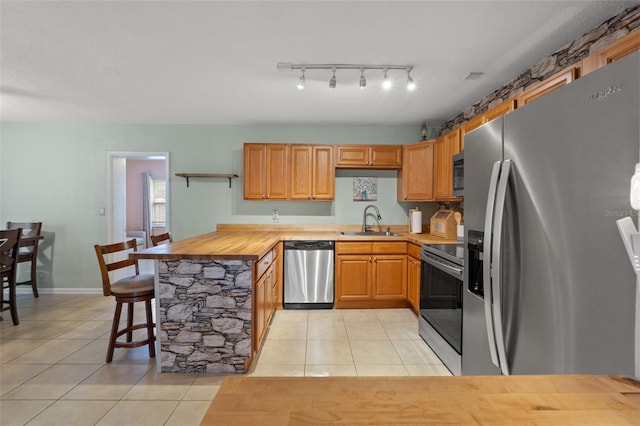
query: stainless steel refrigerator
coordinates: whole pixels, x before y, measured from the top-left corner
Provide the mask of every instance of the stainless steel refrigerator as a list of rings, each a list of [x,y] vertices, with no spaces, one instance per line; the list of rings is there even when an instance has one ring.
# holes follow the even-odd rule
[[[635,214],[629,203],[629,185],[635,164],[639,162],[640,126],[640,53],[634,53],[481,127],[465,136],[464,158],[465,266],[463,309],[462,374],[617,374],[634,376],[635,277],[615,223],[618,218]]]

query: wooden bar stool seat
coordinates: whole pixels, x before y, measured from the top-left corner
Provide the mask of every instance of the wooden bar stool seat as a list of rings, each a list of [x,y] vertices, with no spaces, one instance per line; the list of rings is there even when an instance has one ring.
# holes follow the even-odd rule
[[[115,348],[131,348],[148,345],[150,358],[155,358],[155,347],[154,324],[152,316],[152,307],[151,303],[155,295],[153,274],[140,274],[137,261],[127,258],[129,250],[137,251],[136,239],[102,246],[98,245],[94,246],[100,267],[103,284],[103,295],[108,296],[114,296],[116,301],[116,308],[114,316],[106,359],[107,364],[112,361]],[[144,302],[146,315],[145,323],[133,324],[134,308],[135,302]],[[116,270],[122,270],[130,267],[134,268],[135,273],[111,283],[109,272]],[[119,330],[119,326],[123,304],[128,304],[127,326]],[[133,330],[147,329],[147,339],[133,341]],[[120,260],[114,260],[109,263],[105,260],[105,256],[118,254],[127,256]],[[126,334],[126,341],[118,341],[119,337]]]

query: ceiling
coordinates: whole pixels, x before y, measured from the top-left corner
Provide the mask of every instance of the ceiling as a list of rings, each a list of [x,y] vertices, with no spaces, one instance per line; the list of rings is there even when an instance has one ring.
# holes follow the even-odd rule
[[[0,114],[3,122],[203,124],[398,125],[439,124],[452,117],[553,52],[638,1],[172,1],[2,1],[0,5]],[[367,71],[367,89],[358,89],[359,71],[337,71],[337,88],[328,88],[329,70],[307,71],[305,90],[296,89],[299,71],[277,71],[277,62],[414,65],[412,76],[418,87],[414,92],[407,92],[405,71],[389,71],[394,87],[386,92],[380,86],[382,71]],[[485,72],[478,80],[463,80],[469,72]]]

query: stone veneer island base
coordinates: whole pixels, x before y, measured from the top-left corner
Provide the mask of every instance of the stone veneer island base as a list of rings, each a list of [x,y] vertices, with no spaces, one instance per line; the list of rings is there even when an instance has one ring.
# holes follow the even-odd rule
[[[187,260],[159,260],[157,265],[159,285],[159,311],[157,317],[161,368],[162,372],[246,373],[251,359],[252,341],[252,261],[238,260],[213,260],[209,261]]]

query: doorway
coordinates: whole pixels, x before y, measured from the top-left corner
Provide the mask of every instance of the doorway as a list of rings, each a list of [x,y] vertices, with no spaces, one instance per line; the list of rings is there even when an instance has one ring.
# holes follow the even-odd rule
[[[156,233],[169,232],[170,219],[169,214],[170,198],[169,183],[169,152],[108,152],[108,204],[107,208],[108,222],[108,242],[112,243],[138,237],[139,245],[143,240],[145,248],[150,245],[150,236]],[[153,262],[148,260],[140,262],[141,273],[153,271]],[[144,180],[143,174],[149,172],[148,180]],[[146,196],[148,209],[143,208]],[[142,219],[146,214],[146,222]],[[146,193],[144,186],[148,189]]]

